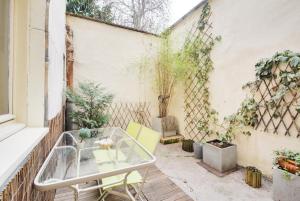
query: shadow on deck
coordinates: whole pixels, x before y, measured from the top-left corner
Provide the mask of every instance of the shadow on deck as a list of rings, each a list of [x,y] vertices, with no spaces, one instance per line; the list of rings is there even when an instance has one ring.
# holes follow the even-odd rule
[[[151,201],[192,201],[192,199],[187,195],[175,184],[164,174],[156,167],[154,166],[149,169],[149,175],[145,184],[143,192],[144,200]],[[73,201],[74,199],[72,190],[67,189],[59,189],[56,193],[55,201]],[[96,201],[99,195],[99,191],[97,189],[96,191],[88,192],[80,194],[79,199],[81,201]],[[123,201],[125,199],[114,196],[110,196],[105,199],[107,201]],[[89,185],[94,185],[92,184],[86,184]]]

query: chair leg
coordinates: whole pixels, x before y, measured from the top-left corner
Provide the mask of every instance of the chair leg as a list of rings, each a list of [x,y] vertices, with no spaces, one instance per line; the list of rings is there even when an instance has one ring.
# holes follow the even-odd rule
[[[100,199],[102,195],[106,193],[105,191],[102,191],[102,188],[99,188],[100,197],[96,200],[99,201],[105,201],[105,197],[109,196],[107,194],[104,198]],[[97,182],[98,186],[100,183],[100,182],[98,179]]]
[[[129,190],[127,184],[125,187],[124,185],[126,193],[132,201],[136,201],[135,197],[133,196]]]
[[[75,201],[79,201],[79,194],[78,193],[74,191],[74,199]]]
[[[132,201],[136,201],[135,197],[132,195],[128,188],[127,180],[129,175],[130,175],[131,172],[130,172],[125,175],[124,184],[124,188],[126,193]]]
[[[143,200],[142,196],[141,198],[142,191],[144,187],[145,181],[146,183],[146,179],[147,177],[149,172],[149,168],[147,168],[145,173],[143,177],[143,180],[141,184],[138,188],[138,190],[136,196],[137,197],[141,200]]]
[[[108,195],[108,192],[106,191],[105,190],[97,200],[98,201],[105,201],[105,199]]]
[[[74,201],[79,201],[79,195],[78,186],[76,185],[74,186],[70,186],[69,188],[73,190],[74,197]]]

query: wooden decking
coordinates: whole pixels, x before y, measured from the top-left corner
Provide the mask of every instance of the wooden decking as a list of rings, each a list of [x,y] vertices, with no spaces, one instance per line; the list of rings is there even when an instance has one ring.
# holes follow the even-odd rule
[[[192,199],[187,195],[177,186],[164,174],[156,167],[154,166],[149,170],[149,175],[146,182],[144,186],[143,194],[144,200],[151,201],[192,201]],[[72,191],[68,189],[59,189],[56,194],[55,201],[73,201],[74,199]],[[96,201],[99,195],[99,191],[92,191],[94,192],[82,193],[79,197],[80,201]],[[106,197],[106,201],[123,201],[125,199],[113,196]],[[94,185],[92,183],[86,185]]]

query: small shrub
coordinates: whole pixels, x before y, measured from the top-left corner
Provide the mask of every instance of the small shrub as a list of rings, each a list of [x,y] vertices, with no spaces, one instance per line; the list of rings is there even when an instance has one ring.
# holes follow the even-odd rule
[[[72,120],[72,122],[76,124],[79,128],[89,128],[87,129],[99,128],[106,124],[109,119],[108,115],[105,113],[107,108],[111,103],[113,99],[113,94],[105,93],[105,89],[98,84],[90,82],[86,83],[79,83],[78,89],[74,90],[69,89],[66,91],[66,95],[69,101],[74,104],[74,106],[69,116]]]
[[[91,138],[91,130],[87,128],[81,128],[79,132],[79,137],[81,138],[81,142],[86,139],[89,138]]]

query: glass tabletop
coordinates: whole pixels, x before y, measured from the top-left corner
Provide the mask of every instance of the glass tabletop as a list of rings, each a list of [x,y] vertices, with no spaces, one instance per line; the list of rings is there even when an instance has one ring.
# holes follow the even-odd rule
[[[155,157],[150,153],[140,144],[123,130],[120,128],[103,128],[103,129],[92,130],[92,137],[82,141],[79,136],[79,131],[71,131],[63,133],[46,159],[35,180],[35,185],[41,190],[46,190],[73,185],[93,180],[124,173],[146,167],[154,163]]]

